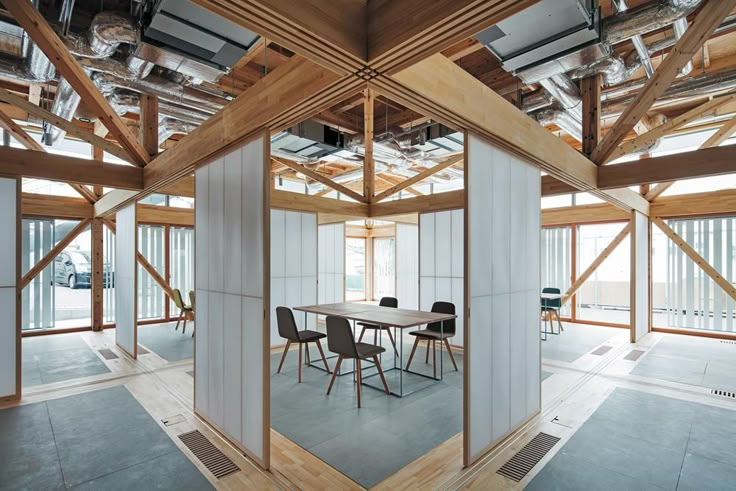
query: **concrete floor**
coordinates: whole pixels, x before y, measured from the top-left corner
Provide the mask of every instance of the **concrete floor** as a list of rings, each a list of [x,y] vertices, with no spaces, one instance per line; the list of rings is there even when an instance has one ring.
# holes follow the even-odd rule
[[[462,372],[455,372],[448,355],[443,359],[445,372],[444,381],[403,398],[398,398],[367,387],[363,387],[363,407],[358,410],[354,383],[351,375],[338,377],[329,397],[325,395],[330,376],[317,368],[304,367],[302,384],[297,383],[297,351],[290,351],[281,373],[275,374],[281,354],[272,354],[271,403],[272,428],[363,486],[369,487],[381,481],[435,447],[462,431]],[[431,372],[431,365],[424,364],[425,352],[420,346],[411,367],[414,371]],[[391,389],[398,387],[398,370],[385,372]],[[425,384],[425,379],[405,374],[405,390],[415,383]],[[383,368],[392,367],[392,356],[384,354]],[[405,343],[405,364],[412,345]],[[458,365],[462,370],[462,355],[455,354]],[[318,352],[314,348],[311,360],[317,360]],[[329,363],[332,368],[336,359],[330,359]],[[369,379],[380,385],[379,378]],[[385,346],[390,346],[386,337]]]
[[[618,328],[578,324],[563,323],[564,329],[559,335],[547,335],[547,340],[541,342],[542,352],[542,357],[546,359],[571,363],[584,355],[589,353],[602,344],[625,332],[628,336],[628,331]],[[558,327],[555,321],[554,332],[558,332]]]
[[[28,490],[82,489],[99,490],[162,489],[197,490],[212,489],[211,485],[129,392],[125,387],[120,386],[62,398],[0,410],[0,490]]]
[[[79,333],[69,333],[27,337],[22,339],[22,384],[26,387],[57,382],[111,372],[98,355],[92,350]]]
[[[170,362],[193,358],[194,340],[192,334],[194,327],[194,322],[187,322],[187,326],[186,333],[182,333],[182,326],[180,325],[178,330],[175,330],[176,322],[159,324],[143,325],[138,327],[138,344],[144,346],[162,358]]]

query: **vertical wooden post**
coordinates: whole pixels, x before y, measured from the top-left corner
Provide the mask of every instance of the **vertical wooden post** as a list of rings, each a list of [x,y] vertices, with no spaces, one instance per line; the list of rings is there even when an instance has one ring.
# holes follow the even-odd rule
[[[92,154],[93,160],[103,162],[103,149],[93,146],[92,149]],[[99,200],[104,193],[103,186],[95,185],[93,187],[93,191]]]
[[[363,172],[363,194],[369,204],[374,200],[375,190],[375,170],[373,154],[374,120],[374,105],[375,95],[371,89],[365,89],[364,94],[364,129],[365,151]]]
[[[583,139],[582,143],[583,153],[589,157],[600,141],[601,136],[600,129],[601,101],[601,94],[602,74],[595,75],[581,79],[582,111],[582,133]]]
[[[140,99],[140,109],[139,140],[149,155],[154,156],[158,154],[158,140],[159,118],[158,119],[159,110],[158,97],[145,94],[141,94]]]
[[[91,281],[92,307],[92,325],[93,331],[100,331],[103,329],[104,319],[103,305],[104,285],[103,270],[104,272],[104,244],[103,223],[101,218],[93,218],[91,225],[92,275]]]

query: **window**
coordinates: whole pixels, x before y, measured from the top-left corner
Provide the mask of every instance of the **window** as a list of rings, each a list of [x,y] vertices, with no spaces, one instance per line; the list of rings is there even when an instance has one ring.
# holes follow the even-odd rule
[[[170,284],[172,288],[181,290],[185,303],[190,303],[189,292],[194,290],[194,230],[190,228],[171,226],[170,231]],[[178,315],[178,311],[172,301],[170,304],[170,311],[172,316]]]
[[[366,279],[365,275],[366,267],[366,242],[364,238],[347,237],[346,242],[346,301],[357,301],[366,299]]]
[[[542,232],[541,278],[543,288],[547,287],[558,288],[563,294],[568,290],[571,285],[572,265],[571,261],[572,257],[572,227],[568,226],[560,227],[544,228]],[[571,314],[570,307],[570,302],[566,302],[563,306],[560,313],[568,318]]]
[[[138,263],[138,319],[158,319],[166,317],[165,292],[149,273]],[[166,277],[165,264],[165,226],[157,225],[138,225],[138,250],[162,277]]]
[[[373,299],[378,300],[384,296],[395,296],[396,279],[395,278],[395,239],[392,237],[377,237],[373,239]]]

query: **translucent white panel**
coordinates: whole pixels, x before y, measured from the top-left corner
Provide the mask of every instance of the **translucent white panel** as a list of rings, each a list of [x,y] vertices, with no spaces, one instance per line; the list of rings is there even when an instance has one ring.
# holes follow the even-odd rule
[[[241,443],[263,462],[267,462],[269,457],[264,453],[267,446],[264,440],[268,438],[264,431],[264,379],[268,375],[263,373],[264,365],[264,352],[263,345],[267,341],[263,339],[263,301],[257,298],[243,297],[243,323],[242,370],[243,375],[242,402],[242,425],[243,435]]]
[[[419,286],[418,269],[418,226],[410,224],[396,223],[396,245],[397,297],[400,307],[410,309],[415,309],[419,308],[418,293]]]
[[[223,313],[224,305],[224,294],[217,292],[210,292],[209,298],[208,337],[208,354],[207,358],[208,368],[208,392],[209,418],[218,425],[224,429],[224,402],[223,385],[224,363],[224,317]]]
[[[511,293],[509,299],[509,322],[510,340],[509,344],[510,352],[510,368],[509,372],[510,378],[510,423],[512,427],[521,423],[527,414],[527,406],[526,402],[527,392],[527,369],[534,369],[528,366],[528,346],[526,338],[529,329],[525,329],[525,323],[528,319],[525,314],[528,310],[525,305],[527,299],[524,291]]]
[[[451,218],[452,216],[450,211],[435,213],[435,276],[448,278],[452,276],[452,225]]]
[[[273,278],[283,278],[285,275],[285,243],[286,239],[285,218],[285,212],[281,210],[271,209],[271,216],[271,276]]]
[[[205,290],[196,289],[197,313],[196,328],[197,336],[195,347],[195,407],[204,414],[209,414],[208,394],[209,380],[208,360],[209,358],[208,334],[209,318],[209,292]],[[201,203],[197,200],[199,207]]]
[[[472,227],[486,227],[490,229],[492,234],[491,259],[492,263],[492,290],[494,294],[508,292],[510,285],[510,256],[513,250],[510,246],[510,219],[511,213],[510,165],[508,156],[500,151],[495,151],[493,165],[493,186],[492,190],[477,189],[477,191],[490,194],[491,214],[492,219],[490,223],[483,219],[483,214],[488,212],[488,202],[481,209],[471,208]],[[473,213],[481,215],[473,219]],[[473,236],[478,233],[483,231],[474,231]],[[518,193],[523,190],[513,190]]]
[[[0,350],[0,397],[16,395],[16,316],[20,315],[16,310],[16,290],[17,264],[16,260],[17,200],[17,179],[0,178],[0,225],[2,232],[0,236],[0,289]]]
[[[243,248],[241,247],[242,223],[240,219],[242,211],[242,191],[240,183],[242,178],[242,165],[240,159],[240,152],[234,152],[224,156],[224,203],[223,226],[222,230],[223,236],[222,244],[223,250],[223,292],[233,294],[241,294],[243,289],[241,273]]]
[[[132,356],[136,356],[137,350],[136,341],[137,337],[136,286],[136,277],[137,273],[136,262],[137,243],[136,238],[137,227],[136,220],[136,205],[132,204],[120,209],[116,215],[115,260],[115,302],[116,343]]]
[[[631,245],[632,249],[633,269],[631,273],[631,290],[633,294],[632,315],[631,323],[632,329],[632,340],[637,341],[647,333],[649,329],[649,245],[648,220],[646,216],[634,211],[632,224],[634,228]],[[722,316],[718,315],[719,321]]]
[[[224,180],[224,170],[223,159],[218,159],[209,165],[209,177],[207,183],[209,187],[209,199],[207,207],[208,213],[208,224],[210,237],[208,249],[208,263],[209,287],[210,291],[222,292],[223,288],[224,250]]]
[[[435,214],[430,213],[426,214],[421,214],[419,228],[420,237],[419,241],[420,247],[420,275],[425,276],[435,276]]]
[[[11,286],[15,286],[16,280],[16,240],[17,218],[16,210],[17,192],[17,179],[0,178],[0,230],[2,230],[2,234],[0,234],[0,250],[3,256],[0,260],[0,287]]]
[[[242,220],[243,234],[242,247],[244,252],[243,259],[243,295],[263,297],[264,257],[263,251],[264,211],[264,165],[263,142],[259,139],[242,147],[243,183],[243,201]]]
[[[302,243],[301,238],[302,233],[301,228],[302,221],[301,217],[301,213],[291,212],[286,212],[285,217],[285,276],[292,277],[297,277],[301,276],[301,247]]]
[[[316,286],[317,280],[316,276],[303,276],[301,279],[301,298],[300,305],[313,305],[317,303],[317,291]],[[309,315],[307,328],[314,328],[316,319],[313,315]]]
[[[526,249],[526,221],[527,217],[526,204],[526,182],[525,167],[521,165],[510,165],[509,171],[511,189],[520,190],[509,194],[510,199],[508,209],[509,217],[509,234],[508,238],[509,244],[514,244],[511,248],[509,265],[510,269],[509,278],[509,291],[514,292],[522,291],[527,280],[527,267],[529,255]]]
[[[285,280],[285,305],[291,308],[301,305],[301,297],[302,281],[301,277],[286,277]]]
[[[492,410],[493,440],[503,437],[510,429],[510,327],[509,294],[501,294],[492,296],[492,342],[491,346],[492,368],[491,372],[492,388],[494,394]],[[482,390],[491,390],[490,386],[484,385]],[[475,373],[471,367],[471,374]]]
[[[238,441],[242,440],[241,421],[241,393],[242,387],[241,352],[242,342],[241,338],[242,330],[242,296],[224,294],[224,346],[223,369],[223,388],[224,398],[223,403],[224,423],[223,427],[227,429],[228,433]]]
[[[16,394],[16,295],[16,291],[15,287],[4,286],[0,288],[0,312],[3,312],[2,319],[0,322],[0,396],[11,396]],[[11,232],[6,235],[13,235]]]
[[[205,166],[197,169],[195,175],[195,200],[197,204],[195,207],[195,281],[197,289],[209,290],[209,273],[207,265],[209,256],[209,240],[210,234],[208,225],[209,221],[209,167]]]
[[[461,209],[452,211],[452,232],[451,230],[452,241],[451,277],[464,277],[464,211]]]
[[[317,272],[317,215],[314,213],[304,213],[300,215],[302,220],[301,229],[301,260],[302,276],[316,276]]]
[[[345,272],[345,223],[338,223],[335,228],[334,247],[334,272],[344,276]],[[339,296],[344,297],[344,287],[343,289]]]
[[[421,276],[419,284],[420,292],[419,305],[419,309],[427,311],[431,309],[432,305],[435,300],[435,277],[427,277]]]
[[[271,346],[277,346],[282,345],[286,342],[279,336],[277,323],[276,312],[277,307],[286,305],[285,298],[285,280],[282,276],[281,278],[271,277],[271,295],[270,299],[271,307]]]
[[[463,346],[464,340],[464,320],[465,316],[464,293],[464,278],[451,278],[452,285],[451,298],[452,303],[456,306],[456,312],[458,316],[456,323],[456,336],[451,341],[452,344],[458,346]]]
[[[492,291],[492,262],[494,250],[498,241],[508,240],[503,233],[494,231],[488,224],[488,217],[501,214],[489,208],[489,204],[493,204],[489,195],[495,193],[493,186],[493,161],[494,149],[489,144],[472,138],[473,145],[468,149],[470,160],[473,164],[471,171],[472,178],[468,182],[469,189],[468,199],[469,227],[472,232],[469,236],[469,243],[470,263],[472,267],[470,277],[472,296],[479,296],[490,295]]]
[[[493,410],[493,389],[492,381],[488,379],[493,372],[493,356],[489,356],[488,350],[493,346],[493,338],[492,297],[488,296],[474,298],[470,305],[472,322],[471,327],[471,342],[479,347],[476,351],[470,343],[467,349],[472,349],[472,356],[470,356],[470,373],[474,374],[470,380],[472,387],[477,389],[469,393],[469,418],[472,425],[472,431],[464,437],[469,438],[470,455],[474,456],[485,449],[494,439],[492,432],[492,420],[490,414]],[[474,383],[476,377],[482,379],[485,383]]]
[[[436,277],[435,282],[435,301],[441,301],[450,302],[452,298],[452,279],[448,277]]]

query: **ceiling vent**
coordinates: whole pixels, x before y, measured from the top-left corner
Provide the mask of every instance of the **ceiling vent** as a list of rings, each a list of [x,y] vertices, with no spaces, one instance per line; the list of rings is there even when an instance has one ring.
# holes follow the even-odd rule
[[[292,127],[272,137],[271,142],[272,149],[301,158],[312,160],[318,160],[326,156],[337,152],[342,145],[340,133],[330,127],[311,120],[307,120]]]
[[[187,0],[161,0],[152,16],[150,23],[144,28],[142,41],[137,47],[135,54],[140,58],[199,79],[214,82],[240,59],[257,40],[258,35],[211,12]]]
[[[479,33],[476,38],[490,50],[500,61],[505,70],[518,74],[526,73],[525,83],[534,78],[532,68],[544,65],[550,62],[558,64],[560,72],[579,66],[581,57],[589,62],[607,55],[606,49],[600,43],[600,14],[597,0],[542,0],[532,6]],[[546,66],[542,73],[549,77],[550,68]],[[570,60],[565,60],[565,56],[570,56]]]

